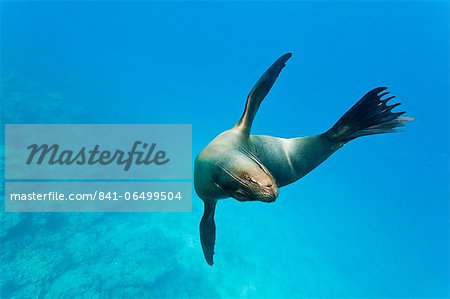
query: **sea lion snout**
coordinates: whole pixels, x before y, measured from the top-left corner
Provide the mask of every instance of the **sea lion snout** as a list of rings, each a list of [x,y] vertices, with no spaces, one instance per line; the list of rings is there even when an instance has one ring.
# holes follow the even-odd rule
[[[278,196],[278,189],[276,185],[274,184],[269,185],[271,186],[266,186],[266,188],[264,188],[263,192],[260,193],[258,201],[259,200],[265,202],[274,202]]]

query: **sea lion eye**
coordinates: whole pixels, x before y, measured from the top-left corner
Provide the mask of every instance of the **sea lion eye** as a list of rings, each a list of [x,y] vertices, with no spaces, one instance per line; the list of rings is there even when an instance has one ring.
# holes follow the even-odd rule
[[[245,179],[255,184],[258,184],[259,185],[258,181],[257,181],[252,177],[247,175],[246,174]]]

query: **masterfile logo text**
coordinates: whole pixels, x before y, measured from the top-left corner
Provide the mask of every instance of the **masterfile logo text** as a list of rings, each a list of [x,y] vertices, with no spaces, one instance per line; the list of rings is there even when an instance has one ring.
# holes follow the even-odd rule
[[[16,124],[5,126],[5,211],[37,212],[68,211],[187,211],[191,209],[192,185],[192,138],[191,125],[68,125],[35,125]]]

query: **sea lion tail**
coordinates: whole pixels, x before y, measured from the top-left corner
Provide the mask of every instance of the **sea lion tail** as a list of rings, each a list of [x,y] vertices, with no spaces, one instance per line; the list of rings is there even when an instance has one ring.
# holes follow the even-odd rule
[[[392,100],[396,96],[390,96],[384,99],[383,97],[389,94],[389,92],[383,92],[388,88],[384,87],[379,87],[370,91],[365,95],[337,121],[337,123],[328,131],[324,134],[330,139],[345,143],[359,137],[376,134],[398,132],[398,127],[406,125],[404,123],[415,119],[408,117],[400,117],[406,112],[392,112],[392,109],[400,105],[402,103],[396,103],[392,105],[387,105],[388,101]]]

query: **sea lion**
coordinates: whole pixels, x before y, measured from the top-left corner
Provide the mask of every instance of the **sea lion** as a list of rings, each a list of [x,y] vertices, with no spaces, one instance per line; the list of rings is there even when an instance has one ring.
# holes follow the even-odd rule
[[[194,184],[197,195],[204,201],[204,213],[200,223],[200,234],[201,244],[206,261],[209,265],[213,265],[213,260],[216,230],[214,219],[216,204],[218,200],[231,197],[241,201],[251,201],[274,202],[278,195],[278,188],[293,183],[308,173],[324,161],[346,143],[358,137],[376,134],[397,132],[397,127],[403,126],[405,122],[413,119],[406,117],[400,117],[406,112],[392,112],[400,103],[386,105],[394,96],[387,97],[386,87],[379,87],[370,91],[359,100],[348,112],[343,115],[331,129],[322,134],[313,136],[287,139],[268,136],[262,136],[250,135],[253,120],[261,103],[275,82],[279,74],[292,54],[288,52],[275,61],[260,78],[249,93],[243,115],[235,126],[217,136],[196,158],[194,168]]]

